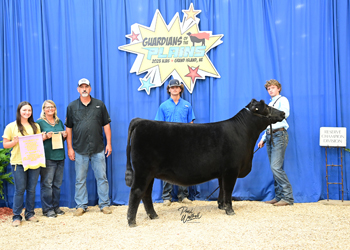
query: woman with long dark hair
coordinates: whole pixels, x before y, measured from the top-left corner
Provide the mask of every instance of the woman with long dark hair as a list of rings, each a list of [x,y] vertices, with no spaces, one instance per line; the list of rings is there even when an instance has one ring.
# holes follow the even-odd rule
[[[35,206],[35,190],[40,172],[40,167],[35,169],[31,168],[25,171],[23,167],[19,144],[19,137],[41,133],[39,125],[34,122],[32,105],[28,102],[24,101],[18,105],[16,115],[16,121],[13,122],[7,125],[4,131],[3,140],[3,148],[12,148],[10,162],[13,172],[15,188],[13,206],[13,219],[12,226],[20,226],[22,218],[21,214],[23,208],[24,192],[26,191],[25,211],[24,216],[27,221],[38,222],[38,220],[35,216],[34,208]]]

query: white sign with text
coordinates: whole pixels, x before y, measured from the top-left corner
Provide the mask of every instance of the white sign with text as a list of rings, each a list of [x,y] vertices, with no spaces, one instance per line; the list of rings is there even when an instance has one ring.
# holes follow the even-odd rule
[[[344,127],[321,127],[320,130],[320,146],[337,147],[346,147],[346,128]]]

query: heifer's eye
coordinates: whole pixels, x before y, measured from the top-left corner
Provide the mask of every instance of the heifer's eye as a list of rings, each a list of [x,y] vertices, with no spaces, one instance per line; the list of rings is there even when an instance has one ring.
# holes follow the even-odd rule
[[[259,110],[257,107],[256,110]]]

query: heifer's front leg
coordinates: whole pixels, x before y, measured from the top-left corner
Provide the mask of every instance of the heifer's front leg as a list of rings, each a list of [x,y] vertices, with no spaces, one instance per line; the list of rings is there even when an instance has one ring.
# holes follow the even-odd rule
[[[150,219],[155,219],[159,218],[156,212],[155,212],[152,200],[152,192],[154,180],[154,178],[149,185],[142,199],[146,212]]]
[[[218,208],[222,210],[224,209],[223,194],[222,182],[222,178],[218,178],[219,184],[219,191],[218,202],[217,200],[218,204]]]
[[[224,178],[223,176],[223,184],[224,194],[223,192],[224,198],[224,206],[227,215],[233,215],[235,214],[233,209],[232,206],[232,194],[237,178],[238,175],[237,174],[229,173],[231,174],[226,174]]]

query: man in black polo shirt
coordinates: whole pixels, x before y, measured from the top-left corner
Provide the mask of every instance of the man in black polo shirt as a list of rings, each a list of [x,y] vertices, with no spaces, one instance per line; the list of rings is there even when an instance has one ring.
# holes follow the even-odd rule
[[[90,97],[91,87],[88,79],[83,78],[79,80],[77,89],[80,94],[80,98],[70,103],[67,108],[66,119],[67,141],[68,155],[71,161],[75,161],[76,180],[75,189],[75,200],[77,204],[77,209],[73,215],[80,216],[87,211],[88,197],[86,185],[86,180],[89,163],[91,159],[91,164],[97,183],[97,188],[99,199],[99,206],[102,212],[106,214],[113,213],[110,209],[109,191],[109,187],[106,175],[105,153],[107,157],[112,153],[110,119],[108,112],[103,101]],[[106,148],[104,149],[102,126],[106,135],[107,143]],[[73,135],[73,148],[72,145],[72,133]]]

